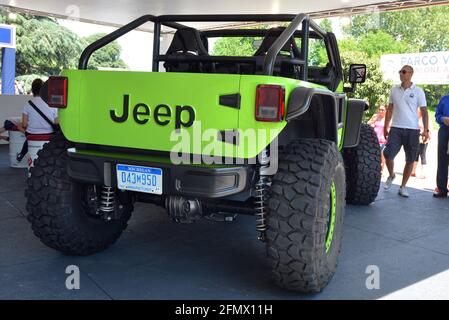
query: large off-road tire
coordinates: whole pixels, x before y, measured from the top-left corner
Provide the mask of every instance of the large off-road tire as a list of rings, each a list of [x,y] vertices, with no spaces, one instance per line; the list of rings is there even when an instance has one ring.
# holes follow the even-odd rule
[[[276,284],[284,288],[306,293],[319,292],[325,287],[332,277],[336,269],[341,246],[342,233],[345,205],[345,172],[342,157],[335,144],[329,141],[317,139],[302,139],[295,141],[280,151],[278,172],[273,178],[269,201],[269,208],[266,237],[267,253],[272,265],[272,273]]]
[[[117,219],[107,221],[91,214],[85,204],[84,197],[87,186],[70,179],[66,171],[68,159],[67,150],[72,145],[59,132],[38,153],[38,157],[34,163],[26,192],[27,201],[26,206],[28,213],[28,219],[36,236],[46,245],[67,254],[74,255],[88,255],[103,250],[118,239],[122,232],[126,227],[133,208],[130,202],[123,204],[121,213]]]
[[[372,127],[366,124],[361,124],[360,139],[357,147],[345,149],[343,154],[346,170],[346,184],[347,188],[346,195],[346,199],[347,203],[357,205],[368,205],[376,199],[379,190],[381,178],[381,152],[377,137]]]

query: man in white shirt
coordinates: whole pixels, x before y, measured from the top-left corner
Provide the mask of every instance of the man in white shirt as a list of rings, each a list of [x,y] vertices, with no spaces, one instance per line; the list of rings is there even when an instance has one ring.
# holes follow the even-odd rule
[[[406,189],[406,185],[412,171],[414,162],[419,148],[419,143],[420,131],[418,113],[418,107],[421,111],[424,130],[422,134],[424,144],[429,138],[429,124],[426,100],[424,91],[412,83],[411,79],[414,71],[410,65],[404,65],[399,72],[401,84],[392,88],[388,107],[385,119],[384,135],[388,140],[387,144],[384,150],[384,155],[389,174],[384,186],[385,190],[389,190],[395,177],[394,168],[394,158],[403,146],[406,156],[406,164],[404,168],[402,182],[399,191],[399,195],[405,197],[410,197]],[[390,121],[392,122],[390,130]]]

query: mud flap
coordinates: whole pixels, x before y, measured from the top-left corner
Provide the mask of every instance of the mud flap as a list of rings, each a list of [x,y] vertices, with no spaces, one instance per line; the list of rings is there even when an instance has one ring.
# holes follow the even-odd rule
[[[350,148],[355,147],[359,144],[360,136],[360,131],[362,119],[364,113],[369,107],[364,100],[356,99],[349,99],[347,105],[345,127],[344,133],[343,148]]]

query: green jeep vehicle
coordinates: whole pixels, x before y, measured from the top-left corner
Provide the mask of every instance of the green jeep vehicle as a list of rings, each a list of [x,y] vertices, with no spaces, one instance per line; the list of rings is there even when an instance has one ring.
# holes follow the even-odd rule
[[[210,15],[144,16],[89,45],[81,56],[78,70],[67,70],[45,82],[41,94],[50,106],[59,108],[60,130],[38,154],[26,190],[28,217],[34,232],[47,246],[71,255],[88,255],[103,250],[116,241],[126,227],[135,202],[145,202],[164,207],[172,220],[178,223],[190,223],[202,218],[230,221],[238,214],[254,215],[259,239],[265,243],[274,281],[281,287],[302,292],[320,292],[334,275],[341,246],[345,204],[368,205],[376,199],[380,182],[380,149],[373,129],[361,122],[367,106],[363,100],[348,99],[346,95],[365,79],[365,65],[351,65],[348,75],[350,85],[344,86],[344,76],[335,34],[324,31],[305,14],[293,15]],[[151,23],[154,31],[153,72],[101,71],[88,69],[89,58],[94,52],[145,23]],[[217,56],[208,51],[215,38],[252,37],[257,48],[252,56]],[[190,26],[198,22],[240,22],[240,28],[198,30]],[[309,55],[312,42],[323,47],[327,61],[320,65],[313,62]],[[288,26],[262,29],[253,23],[275,23]],[[169,47],[162,40],[172,37]]]

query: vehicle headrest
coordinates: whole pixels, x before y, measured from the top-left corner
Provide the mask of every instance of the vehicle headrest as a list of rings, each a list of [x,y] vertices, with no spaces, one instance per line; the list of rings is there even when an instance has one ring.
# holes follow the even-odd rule
[[[269,49],[278,38],[285,29],[285,27],[278,27],[274,28],[268,29],[262,42],[260,46],[254,55],[254,56],[258,56],[265,55]],[[291,37],[284,46],[281,50],[282,51],[290,52],[293,51],[294,56],[299,58],[300,52],[295,42],[293,37]]]
[[[174,35],[173,39],[167,51],[166,55],[177,53],[190,53],[198,55],[208,55],[207,44],[207,39],[201,36],[200,32],[193,28],[184,28],[182,29],[178,29]]]

